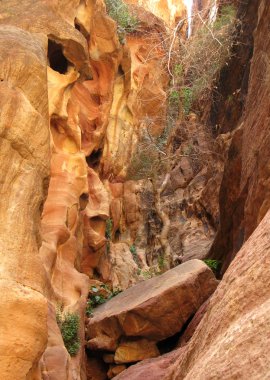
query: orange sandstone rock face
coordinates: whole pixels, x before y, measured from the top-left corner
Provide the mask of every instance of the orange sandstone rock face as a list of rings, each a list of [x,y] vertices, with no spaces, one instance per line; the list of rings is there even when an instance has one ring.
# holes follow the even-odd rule
[[[77,379],[85,379],[84,356],[84,309],[88,288],[88,277],[82,274],[80,266],[83,243],[83,217],[88,214],[92,218],[99,211],[105,219],[109,208],[104,201],[106,194],[101,199],[102,206],[98,206],[93,193],[90,213],[86,208],[89,195],[88,182],[90,177],[92,189],[95,185],[92,180],[95,176],[87,166],[85,156],[97,149],[104,138],[107,111],[110,107],[111,91],[121,49],[115,34],[115,24],[105,16],[103,5],[82,4],[78,1],[35,1],[27,0],[23,2],[15,1],[1,1],[1,39],[5,41],[1,45],[1,77],[3,112],[2,120],[3,153],[10,158],[12,165],[7,166],[7,161],[3,160],[3,173],[10,173],[4,193],[11,194],[12,198],[3,203],[8,207],[1,214],[5,223],[3,230],[8,237],[17,230],[17,245],[6,239],[7,246],[3,245],[3,251],[10,252],[4,268],[5,281],[14,281],[13,294],[9,299],[8,291],[2,310],[9,310],[15,316],[13,301],[18,298],[21,305],[16,304],[20,316],[25,315],[20,322],[15,318],[12,324],[22,327],[15,343],[11,330],[2,343],[2,378],[23,378],[36,376],[53,379],[65,379],[71,376]],[[81,348],[76,358],[70,358],[66,350],[58,327],[55,320],[55,309],[56,305],[80,315],[80,336]],[[104,60],[106,54],[110,55],[115,49],[115,69],[110,68],[111,62],[105,65],[110,76],[106,88],[91,73],[89,56],[94,61]],[[41,244],[39,229],[42,206],[47,188],[50,158],[51,162],[51,177],[47,199],[42,214],[42,244],[39,257],[36,252]],[[99,21],[100,27],[91,36],[90,50],[87,39],[94,24],[94,20]],[[47,327],[47,301],[43,294],[51,301]],[[38,367],[38,361],[46,348],[47,328],[49,337],[47,348]],[[100,111],[100,96],[105,105],[104,116]],[[7,346],[12,351],[11,360],[7,354]],[[14,154],[14,158],[7,154],[8,147]],[[112,41],[111,48],[108,44],[107,34]],[[51,156],[49,150],[49,131],[51,146]],[[11,362],[16,358],[16,368]],[[105,32],[103,19],[107,22]],[[12,373],[7,369],[14,366]],[[48,63],[45,57],[48,49]],[[88,135],[91,139],[81,138]],[[25,205],[24,212],[20,205]],[[0,324],[8,331],[7,326]]]
[[[1,273],[0,284],[1,290],[0,313],[0,379],[33,379],[38,373],[38,362],[46,346],[47,340],[47,306],[48,285],[38,250],[41,241],[40,230],[40,214],[47,189],[49,172],[49,142],[47,90],[46,83],[46,42],[41,36],[35,36],[12,25],[0,25],[0,146],[1,186],[0,221]]]
[[[156,357],[160,355],[159,351],[155,343],[145,339],[143,339],[136,341],[129,341],[120,343],[116,350],[114,358],[115,363],[130,363],[140,361],[149,358]]]
[[[131,4],[135,4],[140,6],[154,14],[156,16],[162,19],[167,25],[174,26],[175,22],[185,17],[186,17],[186,8],[183,0],[128,0],[127,3]]]

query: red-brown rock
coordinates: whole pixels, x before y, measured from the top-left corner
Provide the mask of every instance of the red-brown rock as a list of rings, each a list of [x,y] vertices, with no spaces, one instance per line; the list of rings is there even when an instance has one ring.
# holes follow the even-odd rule
[[[178,332],[187,320],[202,304],[213,292],[217,286],[217,282],[211,270],[202,262],[198,260],[191,260],[161,275],[133,286],[109,301],[95,309],[94,316],[89,322],[87,335],[91,339],[96,338],[104,334],[111,338],[116,340],[122,336],[144,337],[152,340],[159,341]]]

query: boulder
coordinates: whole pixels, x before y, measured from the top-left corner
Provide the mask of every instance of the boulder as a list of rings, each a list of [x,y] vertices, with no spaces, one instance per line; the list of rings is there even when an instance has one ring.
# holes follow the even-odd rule
[[[157,358],[147,359],[135,365],[130,366],[129,368],[114,378],[114,380],[123,380],[127,379],[132,380],[139,380],[143,379],[156,380],[164,380],[169,368],[172,366],[176,359],[179,359],[185,348],[181,348],[158,357]]]
[[[161,275],[140,283],[126,290],[104,304],[96,308],[93,316],[88,323],[88,327],[87,336],[89,340],[105,335],[116,341],[121,337],[143,337],[155,341],[159,341],[173,335],[181,330],[186,321],[190,318],[215,290],[218,283],[210,269],[201,260],[191,260],[168,271]]]
[[[116,364],[135,362],[150,358],[156,357],[160,355],[159,351],[155,343],[146,339],[140,339],[136,341],[130,341],[122,342],[118,347],[115,353],[114,360]]]
[[[104,354],[102,358],[104,362],[110,364],[114,363],[114,354],[110,354],[106,353],[108,354]]]
[[[206,380],[215,379],[230,380],[234,379],[245,380],[269,379],[270,370],[269,349],[270,327],[270,303],[269,299],[270,273],[269,269],[270,261],[270,210],[256,230],[238,253],[210,300],[205,313],[190,341],[183,347],[166,355],[153,359],[143,361],[139,364],[131,367],[121,375],[116,377],[117,380],[124,379],[134,380],[147,378],[151,380]]]
[[[95,351],[96,350],[115,351],[117,346],[115,340],[105,335],[99,335],[99,336],[92,339],[87,342],[87,348],[88,348]]]
[[[126,369],[126,366],[124,365],[114,365],[113,367],[112,365],[107,373],[108,378],[110,379],[114,378],[114,377],[122,372]]]

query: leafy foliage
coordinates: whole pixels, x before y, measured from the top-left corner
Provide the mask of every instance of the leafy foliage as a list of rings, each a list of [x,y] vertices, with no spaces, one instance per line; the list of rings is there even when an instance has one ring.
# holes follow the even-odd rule
[[[131,14],[129,10],[128,5],[126,4],[121,0],[105,0],[107,11],[109,15],[112,19],[116,21],[117,25],[117,30],[120,43],[124,44],[125,42],[125,35],[126,33],[130,33],[135,31],[138,25],[138,21],[136,17]]]
[[[75,356],[79,350],[80,346],[80,342],[79,339],[78,334],[80,319],[78,314],[72,313],[66,312],[68,313],[63,313],[59,311],[57,311],[56,316],[57,323],[60,329],[64,344],[68,352],[71,356]]]
[[[140,276],[145,280],[151,279],[151,278],[161,274],[161,271],[154,267],[150,267],[148,270],[144,270],[138,269],[137,274]]]
[[[233,44],[234,44],[234,32],[236,28],[236,10],[234,6],[230,5],[224,5],[221,9],[220,14],[212,25],[203,22],[194,35],[186,41],[182,55],[182,64],[184,68],[185,75],[189,85],[187,86],[192,90],[193,100],[194,100],[210,92],[213,88],[214,81],[216,81],[221,70],[231,57]],[[186,114],[187,109],[186,107],[185,112]]]
[[[133,257],[133,259],[138,266],[139,266],[139,260],[136,247],[133,243],[129,248],[131,253]]]
[[[180,95],[178,91],[176,90],[172,90],[169,95],[169,101],[170,105],[178,105],[180,100]]]
[[[165,265],[164,261],[164,257],[163,255],[159,255],[158,258],[158,265],[160,270],[163,270],[164,268],[164,263]]]
[[[192,104],[192,99],[193,93],[191,88],[187,87],[182,87],[181,89],[181,93],[182,103],[185,115],[187,115],[191,112],[190,111]]]
[[[108,240],[111,240],[112,236],[112,233],[113,223],[112,219],[108,218],[106,221],[106,225],[105,236]]]
[[[86,315],[90,318],[93,314],[94,308],[106,302],[121,292],[121,290],[117,289],[113,291],[112,292],[106,284],[102,284],[100,287],[101,289],[96,288],[98,287],[92,286],[90,290],[92,292],[91,293],[87,301],[86,310]],[[102,293],[102,289],[106,290],[105,294]]]
[[[218,271],[219,271],[221,263],[220,261],[212,259],[204,259],[206,260],[202,260],[204,261],[206,265],[208,265],[211,270],[212,270],[216,275]]]

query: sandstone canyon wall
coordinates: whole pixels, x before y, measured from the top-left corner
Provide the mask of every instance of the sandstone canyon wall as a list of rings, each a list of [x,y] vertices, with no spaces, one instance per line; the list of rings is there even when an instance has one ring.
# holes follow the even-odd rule
[[[266,351],[270,333],[267,324],[269,278],[267,269],[269,209],[268,191],[269,83],[270,51],[268,34],[270,7],[267,0],[226,2],[235,5],[243,26],[237,31],[234,55],[221,73],[211,102],[199,104],[200,111],[175,120],[175,131],[170,142],[173,156],[165,191],[160,196],[160,206],[170,221],[167,238],[172,254],[173,265],[194,259],[214,258],[223,262],[222,274],[229,268],[216,291],[217,282],[204,264],[193,261],[175,269],[129,290],[99,309],[92,320],[84,315],[90,287],[106,283],[113,290],[124,290],[156,273],[162,253],[162,220],[156,206],[152,183],[147,177],[137,178],[130,170],[132,159],[136,155],[146,123],[151,125],[151,138],[164,134],[168,111],[168,91],[171,81],[168,64],[171,30],[187,14],[183,1],[128,1],[130,11],[138,21],[138,29],[121,40],[116,22],[108,16],[104,2],[100,0],[3,0],[0,4],[0,61],[1,162],[1,261],[0,362],[0,379],[100,380],[115,376],[122,371],[118,379],[138,379],[147,376],[151,379],[202,379],[267,378],[270,369]],[[174,351],[123,370],[133,362],[163,354],[159,341],[179,333],[213,292],[212,297],[201,313],[202,320],[190,341]],[[79,349],[74,356],[68,353],[58,323],[68,313],[79,315]],[[129,335],[124,327],[123,311],[117,302],[128,307],[140,298],[137,290],[149,297],[131,311]],[[173,273],[185,273],[185,265],[191,273],[182,285],[186,295],[179,299]],[[147,331],[160,322],[166,333],[157,335],[139,332],[142,320],[147,321]],[[187,24],[183,23],[175,44],[181,45],[186,37]],[[208,3],[194,1],[194,11],[209,9]],[[180,327],[175,304],[186,312]],[[123,360],[124,355],[142,352],[140,356]],[[101,352],[92,356],[85,352],[85,344],[89,350]],[[164,317],[170,308],[176,319]],[[157,178],[157,186],[162,187],[164,176]],[[159,289],[160,294],[153,296],[149,289]],[[108,348],[117,358],[106,357]],[[242,357],[246,346],[250,355]],[[116,341],[104,339],[117,335]],[[152,315],[153,307],[161,313]]]

